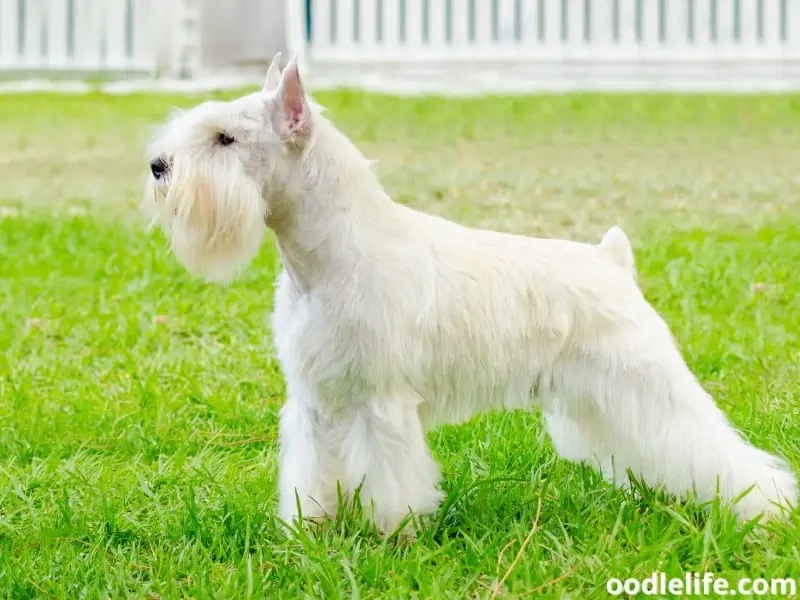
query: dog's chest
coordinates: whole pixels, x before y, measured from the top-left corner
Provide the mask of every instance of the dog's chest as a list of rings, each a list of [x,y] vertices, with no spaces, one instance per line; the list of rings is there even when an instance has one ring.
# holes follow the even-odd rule
[[[406,374],[419,378],[414,373],[424,361],[421,357],[423,342],[399,311],[385,304],[349,297],[346,292],[336,299],[330,295],[296,294],[287,285],[278,288],[273,319],[273,332],[281,364],[288,377],[299,377],[315,386],[322,396],[335,403],[338,397],[347,402],[355,396],[375,393],[379,390],[392,388],[402,384]]]

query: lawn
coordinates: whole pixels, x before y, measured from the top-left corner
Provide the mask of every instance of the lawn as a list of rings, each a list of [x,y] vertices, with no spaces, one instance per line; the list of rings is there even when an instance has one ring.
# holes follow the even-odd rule
[[[175,262],[159,232],[149,232],[136,210],[144,175],[143,146],[149,130],[174,105],[191,106],[198,98],[143,95],[124,97],[31,95],[0,98],[0,596],[12,598],[247,598],[443,598],[604,597],[607,578],[711,571],[720,577],[800,577],[800,514],[785,523],[742,528],[718,505],[706,512],[644,489],[641,499],[606,485],[591,469],[558,460],[535,412],[492,414],[430,432],[430,443],[443,468],[446,501],[427,529],[413,542],[377,538],[352,514],[320,532],[286,539],[275,520],[276,424],[284,389],[267,325],[278,258],[271,238],[244,277],[225,288],[193,279]],[[320,94],[317,99],[377,164],[386,186],[398,200],[470,224],[535,234],[597,241],[610,224],[620,223],[634,242],[641,287],[670,324],[691,367],[737,426],[760,446],[787,456],[800,472],[800,188],[795,151],[800,144],[800,99],[785,96],[736,98],[578,95],[539,98],[403,99],[342,92]]]

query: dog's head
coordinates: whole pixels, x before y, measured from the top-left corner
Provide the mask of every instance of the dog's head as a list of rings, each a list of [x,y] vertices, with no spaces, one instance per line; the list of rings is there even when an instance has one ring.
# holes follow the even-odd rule
[[[176,112],[158,132],[148,146],[147,157],[149,170],[145,205],[154,223],[158,221],[171,240],[173,251],[188,270],[212,280],[224,281],[230,279],[253,259],[261,243],[269,214],[291,183],[298,164],[297,156],[310,140],[313,115],[294,59],[281,73],[278,54],[270,66],[262,89],[229,102],[209,101],[188,110]]]

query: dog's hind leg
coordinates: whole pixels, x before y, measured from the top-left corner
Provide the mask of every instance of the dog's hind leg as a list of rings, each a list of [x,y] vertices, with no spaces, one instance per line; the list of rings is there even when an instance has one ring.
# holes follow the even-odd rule
[[[544,411],[544,425],[560,458],[573,462],[584,463],[597,469],[605,480],[622,488],[629,488],[629,482],[626,469],[619,464],[620,457],[612,457],[613,442],[620,443],[610,438],[615,433],[613,427],[603,421],[592,411],[588,414]]]
[[[550,436],[557,453],[563,458],[570,461],[600,463],[608,456],[606,437],[608,430],[603,430],[603,424],[599,422],[595,415],[580,415],[559,411],[547,412],[543,413],[545,426]]]
[[[279,517],[289,525],[293,525],[301,513],[304,520],[317,521],[335,514],[338,503],[338,480],[341,475],[341,462],[333,446],[332,423],[315,406],[313,399],[302,386],[294,385],[288,384],[289,398],[280,411],[279,433],[280,441],[279,487]]]
[[[611,427],[612,450],[619,476],[628,468],[650,486],[663,484],[667,492],[682,496],[695,493],[701,502],[712,500],[718,491],[722,499],[728,502],[736,501],[734,508],[741,519],[748,519],[762,513],[771,517],[783,512],[778,505],[795,505],[797,501],[797,480],[784,462],[748,443],[735,430],[689,370],[663,324],[641,328],[614,339],[605,352],[588,361],[586,356],[572,365],[572,384],[581,386],[597,400],[597,409]]]
[[[359,490],[362,506],[383,533],[391,533],[409,512],[421,516],[435,511],[443,497],[439,488],[440,470],[429,450],[417,411],[417,398],[392,398],[380,397],[353,407],[339,425],[340,445],[344,468],[346,487],[350,495]]]

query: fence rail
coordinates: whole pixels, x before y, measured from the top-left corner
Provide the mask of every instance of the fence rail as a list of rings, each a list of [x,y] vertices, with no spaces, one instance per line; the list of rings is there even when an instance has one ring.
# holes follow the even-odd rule
[[[191,39],[200,17],[196,9],[192,13],[192,3],[184,0],[0,0],[0,74],[33,73],[52,75],[58,73],[124,74],[137,73],[156,74],[159,70],[185,67],[187,49],[192,48]]]
[[[532,87],[569,82],[572,87],[595,87],[622,81],[644,88],[657,84],[682,86],[687,81],[717,81],[721,87],[741,76],[755,85],[769,81],[800,88],[800,0],[309,0],[306,7],[297,2],[298,20],[308,20],[305,44],[299,44],[316,72],[336,72],[338,77],[362,77],[406,69],[428,68],[437,72],[433,77],[469,77],[469,70],[493,69],[498,77],[504,69]]]
[[[372,87],[402,89],[452,89],[455,81],[464,90],[503,87],[528,90],[556,88],[631,88],[800,89],[800,0],[251,0],[274,4],[284,2],[285,32],[289,49],[312,64],[312,80],[323,85],[353,85]],[[33,74],[157,74],[192,76],[202,71],[201,56],[202,5],[212,0],[0,0],[0,76]]]
[[[580,57],[587,60],[664,58],[693,60],[701,56],[746,58],[800,56],[800,2],[787,0],[311,0],[309,50],[316,60],[428,60],[433,57],[473,59],[477,57],[507,57],[520,60]]]

